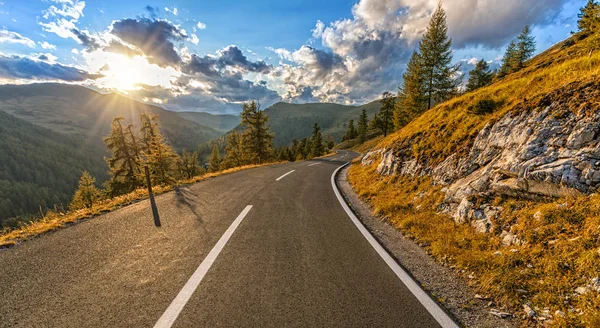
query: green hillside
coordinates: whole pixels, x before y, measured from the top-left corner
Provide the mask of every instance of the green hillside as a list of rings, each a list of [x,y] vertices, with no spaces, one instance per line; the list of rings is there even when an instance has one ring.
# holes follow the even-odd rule
[[[240,124],[240,117],[237,115],[216,115],[203,112],[176,112],[179,116],[187,120],[206,126],[210,127],[224,133],[231,130]]]
[[[273,105],[265,110],[270,120],[271,129],[275,134],[275,138],[274,142],[276,146],[286,145],[291,143],[293,139],[301,139],[311,135],[314,122],[319,124],[324,134],[330,134],[339,142],[345,133],[348,121],[353,119],[357,121],[363,108],[367,110],[368,118],[372,118],[375,113],[379,111],[380,103],[378,100],[362,106],[351,106],[327,103],[290,104],[281,102]]]
[[[89,89],[80,86],[49,83],[41,84],[15,85],[0,86],[0,110],[27,121],[50,129],[57,132],[81,135],[91,140],[101,141],[100,137],[106,135],[110,130],[110,125],[113,118],[121,115],[129,122],[138,122],[140,113],[147,112],[160,116],[162,130],[169,141],[176,149],[195,149],[200,143],[208,141],[221,135],[219,130],[208,126],[199,124],[200,120],[192,121],[183,118],[176,113],[165,110],[159,107],[144,104],[116,94],[104,95]]]
[[[30,123],[0,111],[0,179],[0,228],[6,224],[5,220],[12,217],[25,215],[38,212],[40,208],[44,209],[57,204],[68,204],[82,171],[88,170],[101,181],[107,178],[106,167],[100,156],[104,153],[104,147],[100,148],[97,143],[85,143],[73,136],[60,134],[50,130]]]

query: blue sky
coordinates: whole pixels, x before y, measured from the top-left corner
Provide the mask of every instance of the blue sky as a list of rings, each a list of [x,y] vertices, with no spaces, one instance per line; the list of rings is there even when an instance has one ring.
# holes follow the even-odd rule
[[[213,1],[162,1],[0,0],[0,84],[48,81],[80,84],[100,90],[121,92],[139,100],[161,105],[169,109],[238,113],[241,102],[257,98],[266,106],[278,101],[307,102],[324,101],[351,104],[360,104],[374,99],[385,90],[396,91],[409,56],[422,34],[437,0],[419,0],[243,1],[235,0]],[[468,72],[476,58],[497,62],[508,42],[527,24],[532,25],[540,51],[565,38],[575,29],[577,12],[586,0],[445,0],[443,4],[448,16],[449,31],[454,41],[455,61],[463,63],[462,72]]]

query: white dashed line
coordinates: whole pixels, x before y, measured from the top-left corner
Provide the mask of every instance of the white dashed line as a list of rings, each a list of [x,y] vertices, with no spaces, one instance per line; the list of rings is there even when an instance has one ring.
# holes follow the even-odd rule
[[[276,181],[278,181],[282,179],[286,176],[294,172],[296,170],[291,170],[293,171],[288,172],[285,174],[276,179]]]

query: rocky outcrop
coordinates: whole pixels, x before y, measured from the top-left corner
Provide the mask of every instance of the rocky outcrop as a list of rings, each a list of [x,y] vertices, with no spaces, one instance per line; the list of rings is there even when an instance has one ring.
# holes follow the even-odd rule
[[[400,149],[377,150],[365,156],[372,161],[376,157],[380,159],[377,171],[384,175],[398,174],[412,176],[430,175],[436,184],[444,185],[447,205],[457,222],[469,222],[482,232],[490,231],[493,219],[502,210],[484,205],[477,208],[468,200],[475,195],[505,195],[522,198],[557,197],[580,193],[590,193],[600,189],[600,92],[600,82],[567,85],[536,102],[526,101],[496,121],[491,121],[477,134],[467,155],[452,154],[437,166],[427,166],[406,155],[411,152]]]

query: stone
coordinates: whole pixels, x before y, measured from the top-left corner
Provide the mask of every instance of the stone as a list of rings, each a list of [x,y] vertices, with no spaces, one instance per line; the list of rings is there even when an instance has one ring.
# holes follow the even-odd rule
[[[560,310],[556,310],[554,314],[554,316],[559,317],[565,317],[566,314],[562,311]]]
[[[453,216],[455,222],[459,223],[463,223],[467,222],[469,218],[469,214],[472,209],[473,205],[473,203],[469,201],[465,198],[463,198],[463,199],[458,206],[454,215]]]
[[[503,237],[502,242],[504,246],[509,246],[521,243],[519,241],[519,240],[516,235],[510,232],[509,232]]]
[[[589,292],[589,288],[586,286],[582,286],[577,288],[576,287],[575,292],[576,294],[583,295],[587,294]]]
[[[536,311],[532,308],[530,304],[527,303],[523,305],[523,307],[524,311],[527,318],[535,318],[537,315]]]

